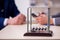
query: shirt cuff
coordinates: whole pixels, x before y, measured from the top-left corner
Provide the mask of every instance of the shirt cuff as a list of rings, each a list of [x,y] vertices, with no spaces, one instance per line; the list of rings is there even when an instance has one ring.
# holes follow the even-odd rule
[[[56,25],[55,20],[55,18],[53,18],[53,22],[55,26]]]
[[[8,19],[7,17],[4,21],[4,26],[8,25],[7,24]]]

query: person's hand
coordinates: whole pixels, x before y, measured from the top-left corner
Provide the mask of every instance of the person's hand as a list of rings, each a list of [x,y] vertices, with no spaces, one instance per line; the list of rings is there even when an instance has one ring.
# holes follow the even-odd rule
[[[10,19],[9,19],[7,23],[9,24],[7,25],[16,25],[23,24],[24,23],[26,18],[23,14],[20,14],[15,17]]]
[[[43,14],[40,14],[37,18],[36,16],[36,20],[38,23],[43,25],[48,23],[48,19],[47,15]],[[53,20],[54,19],[50,18],[50,24],[53,24]]]
[[[25,15],[21,14],[20,13],[17,17],[19,21],[18,20],[19,24],[24,24],[26,22],[26,18]]]

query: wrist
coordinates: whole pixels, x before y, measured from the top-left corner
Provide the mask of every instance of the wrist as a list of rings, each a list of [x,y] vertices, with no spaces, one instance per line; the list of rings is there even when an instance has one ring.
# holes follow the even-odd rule
[[[53,18],[51,18],[50,23],[51,24],[55,24],[53,22]]]
[[[10,25],[11,25],[12,17],[11,17],[7,20],[7,24]]]

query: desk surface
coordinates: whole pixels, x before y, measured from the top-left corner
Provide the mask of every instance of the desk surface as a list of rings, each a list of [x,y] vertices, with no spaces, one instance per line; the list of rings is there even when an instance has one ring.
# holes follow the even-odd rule
[[[36,37],[26,36],[28,37],[24,36],[23,37],[24,33],[26,33],[27,28],[26,30],[27,26],[26,24],[23,25],[9,25],[2,30],[0,32],[0,39],[60,39],[60,27],[58,26],[51,26],[51,28],[49,29],[53,30],[53,34],[54,33],[52,37]]]

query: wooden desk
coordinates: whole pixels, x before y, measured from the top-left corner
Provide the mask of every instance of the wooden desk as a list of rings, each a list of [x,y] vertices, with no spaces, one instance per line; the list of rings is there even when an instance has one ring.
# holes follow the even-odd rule
[[[60,39],[60,27],[58,26],[51,26],[51,30],[53,30],[53,34],[54,32],[53,37],[35,37],[27,36],[27,37],[22,35],[24,35],[24,32],[25,34],[27,29],[26,28],[27,25],[25,24],[23,25],[9,25],[2,30],[0,32],[0,39]]]

